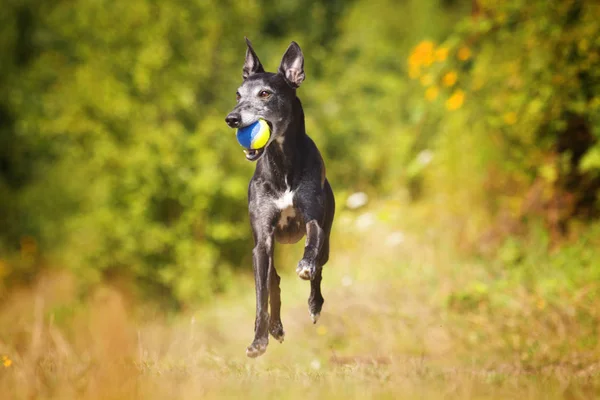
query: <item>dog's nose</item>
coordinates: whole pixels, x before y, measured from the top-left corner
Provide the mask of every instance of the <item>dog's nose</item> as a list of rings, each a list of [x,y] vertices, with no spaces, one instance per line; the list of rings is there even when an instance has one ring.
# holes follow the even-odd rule
[[[241,118],[240,114],[236,113],[230,113],[226,118],[225,120],[228,125],[233,128],[235,128],[239,126]]]

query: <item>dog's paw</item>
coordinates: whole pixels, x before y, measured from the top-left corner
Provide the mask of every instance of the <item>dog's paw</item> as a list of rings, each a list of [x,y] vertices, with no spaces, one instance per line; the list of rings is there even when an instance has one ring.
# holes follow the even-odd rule
[[[311,319],[314,325],[315,324],[316,324],[320,316],[320,312],[314,313],[311,312],[310,317],[311,315]]]
[[[315,264],[308,261],[304,259],[300,260],[300,261],[296,270],[297,275],[302,279],[307,280],[311,280],[315,277],[316,268]]]
[[[312,294],[308,301],[310,317],[314,325],[318,321],[324,302],[324,300],[322,296],[314,296]]]
[[[255,340],[251,345],[247,347],[246,351],[246,355],[251,358],[255,358],[265,353],[267,348],[268,343],[268,339],[264,340]]]
[[[281,343],[283,343],[285,335],[285,333],[283,329],[283,327],[280,321],[276,321],[278,322],[271,322],[269,327],[269,331],[272,337]]]

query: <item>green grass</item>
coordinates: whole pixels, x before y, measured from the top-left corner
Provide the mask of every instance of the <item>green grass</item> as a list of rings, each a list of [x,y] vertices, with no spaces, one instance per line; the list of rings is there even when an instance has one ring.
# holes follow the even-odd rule
[[[200,307],[191,307],[179,315],[166,315],[130,298],[127,283],[115,282],[98,288],[83,302],[79,302],[73,278],[62,272],[48,273],[33,287],[15,288],[0,312],[0,353],[13,363],[0,369],[0,391],[6,399],[92,399],[305,398],[508,399],[582,399],[600,396],[598,329],[600,322],[597,282],[592,279],[597,268],[593,264],[594,232],[552,252],[539,250],[536,240],[518,245],[523,255],[509,262],[465,259],[447,239],[451,232],[421,223],[428,220],[416,210],[402,209],[392,201],[361,211],[340,211],[337,216],[332,259],[325,269],[323,287],[325,306],[319,323],[312,325],[306,304],[310,285],[294,276],[294,267],[301,253],[301,245],[279,249],[277,266],[282,276],[282,318],[287,337],[282,345],[272,339],[266,354],[256,360],[245,358],[245,347],[251,342],[254,317],[254,285],[249,276],[239,278],[231,290]]]

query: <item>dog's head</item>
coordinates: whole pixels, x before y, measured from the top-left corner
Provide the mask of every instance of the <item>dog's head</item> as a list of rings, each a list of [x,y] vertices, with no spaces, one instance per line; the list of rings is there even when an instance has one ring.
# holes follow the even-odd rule
[[[246,151],[246,158],[251,161],[255,161],[259,159],[269,145],[276,140],[281,140],[292,118],[293,108],[296,96],[295,92],[305,78],[304,69],[304,60],[302,52],[297,43],[292,42],[286,51],[283,57],[277,73],[269,73],[265,71],[249,40],[246,38],[247,48],[245,62],[243,68],[243,82],[236,92],[237,104],[225,119],[227,124],[233,128],[242,128],[252,124],[261,118],[267,122],[271,130],[271,135],[267,143],[262,149]]]

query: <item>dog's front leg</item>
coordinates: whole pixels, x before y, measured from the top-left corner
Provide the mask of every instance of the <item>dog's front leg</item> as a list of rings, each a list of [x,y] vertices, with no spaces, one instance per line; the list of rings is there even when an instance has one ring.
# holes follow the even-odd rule
[[[247,348],[246,353],[248,357],[257,357],[263,354],[266,350],[268,343],[269,313],[268,312],[269,288],[268,275],[270,265],[273,263],[273,234],[266,236],[257,236],[256,244],[253,250],[253,265],[255,281],[256,297],[256,306],[255,335],[252,344]]]

